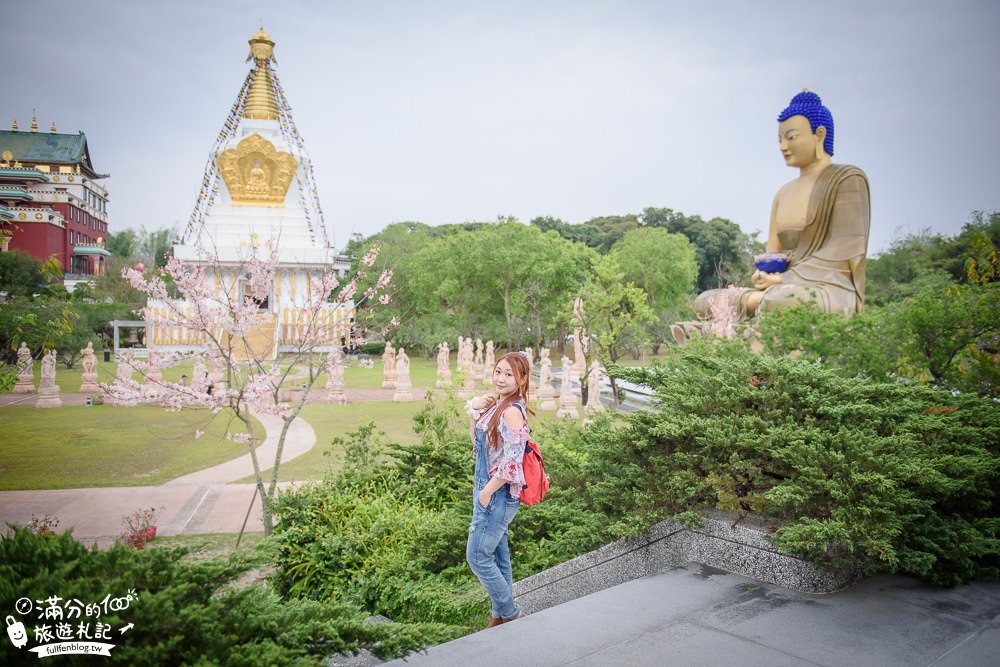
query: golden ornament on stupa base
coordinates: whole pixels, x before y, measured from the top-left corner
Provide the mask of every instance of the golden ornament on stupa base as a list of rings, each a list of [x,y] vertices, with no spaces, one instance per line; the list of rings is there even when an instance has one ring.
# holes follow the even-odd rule
[[[235,149],[227,150],[218,156],[217,163],[223,179],[229,192],[234,206],[255,206],[282,207],[297,167],[297,162],[291,154],[276,150],[272,143],[258,134],[253,134],[239,142]]]

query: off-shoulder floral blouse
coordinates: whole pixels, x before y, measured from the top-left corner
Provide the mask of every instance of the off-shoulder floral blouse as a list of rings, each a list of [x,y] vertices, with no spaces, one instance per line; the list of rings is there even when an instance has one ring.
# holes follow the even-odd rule
[[[529,438],[530,431],[526,419],[523,426],[515,429],[508,426],[502,415],[499,422],[500,447],[491,447],[487,444],[488,473],[491,478],[498,477],[508,482],[511,497],[518,498],[525,482],[522,464],[525,448]],[[499,404],[495,403],[491,408],[484,412],[476,423],[475,428],[485,433],[490,419]],[[512,406],[522,406],[519,402]]]

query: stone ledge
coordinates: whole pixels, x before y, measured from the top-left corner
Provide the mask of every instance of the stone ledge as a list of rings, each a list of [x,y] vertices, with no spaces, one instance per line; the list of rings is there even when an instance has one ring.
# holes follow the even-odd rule
[[[779,553],[771,538],[765,521],[750,516],[733,527],[733,517],[723,512],[712,512],[707,514],[701,527],[691,530],[676,522],[664,521],[637,537],[620,540],[515,583],[514,592],[518,604],[528,612],[536,612],[629,581],[692,561],[791,589],[809,593],[830,593],[843,589],[855,581],[857,577],[833,575],[820,571],[806,561]]]

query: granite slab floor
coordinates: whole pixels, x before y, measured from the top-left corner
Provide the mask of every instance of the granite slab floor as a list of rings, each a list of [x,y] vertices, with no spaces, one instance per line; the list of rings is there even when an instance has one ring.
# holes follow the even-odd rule
[[[1000,581],[981,582],[952,589],[935,589],[908,577],[871,577],[844,591],[826,596],[801,593],[694,563],[635,580],[538,612],[518,621],[476,633],[388,664],[441,666],[479,664],[606,666],[795,666],[804,665],[878,667],[922,665],[941,667],[1000,666]]]

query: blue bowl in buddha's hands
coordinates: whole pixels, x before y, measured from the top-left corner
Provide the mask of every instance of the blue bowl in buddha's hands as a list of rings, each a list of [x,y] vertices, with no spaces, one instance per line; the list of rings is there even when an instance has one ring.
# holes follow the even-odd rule
[[[755,257],[755,266],[759,271],[769,273],[781,273],[785,271],[789,264],[789,258],[786,254],[780,253],[765,253]]]

